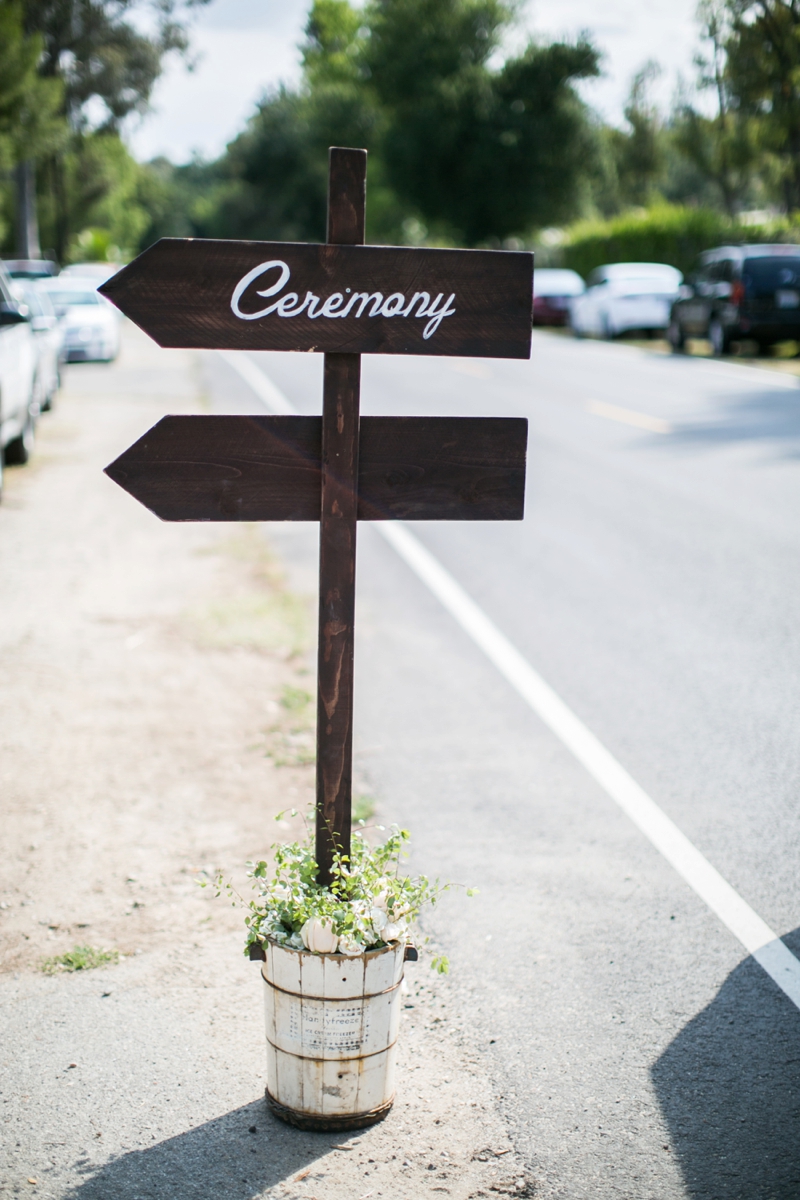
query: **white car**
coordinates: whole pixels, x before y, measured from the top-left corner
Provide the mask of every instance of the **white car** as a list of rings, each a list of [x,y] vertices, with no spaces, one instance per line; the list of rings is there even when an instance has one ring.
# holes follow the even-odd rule
[[[631,331],[664,331],[669,323],[671,307],[684,277],[679,270],[666,264],[652,263],[616,263],[597,268],[588,278],[586,291],[571,302],[570,322],[577,337],[591,335],[609,338]]]
[[[2,477],[2,463],[26,463],[32,452],[38,411],[34,392],[37,352],[29,311],[12,293],[9,278],[0,266],[0,481]]]
[[[66,361],[113,361],[119,353],[120,339],[118,311],[96,290],[98,284],[96,280],[79,276],[66,276],[62,274],[40,285],[47,290],[56,312],[62,320],[65,337],[64,347]]]
[[[27,307],[31,318],[31,325],[36,345],[37,359],[34,389],[35,402],[40,412],[51,410],[56,393],[61,385],[61,370],[65,353],[65,333],[63,323],[58,318],[47,290],[41,286],[41,281],[26,279],[15,279],[11,284],[12,293]]]

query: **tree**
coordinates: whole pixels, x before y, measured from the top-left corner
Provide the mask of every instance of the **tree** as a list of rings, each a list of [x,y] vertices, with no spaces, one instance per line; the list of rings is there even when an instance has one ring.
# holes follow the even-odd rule
[[[372,0],[365,13],[369,32],[363,54],[372,87],[386,116],[380,145],[388,180],[397,194],[426,219],[447,229],[455,240],[475,244],[526,233],[532,227],[550,224],[573,215],[579,205],[581,179],[593,150],[586,111],[572,85],[577,80],[598,74],[598,55],[587,39],[544,46],[534,43],[496,69],[489,62],[512,18],[511,7],[497,0]]]
[[[60,117],[63,89],[58,80],[40,78],[37,69],[42,53],[42,38],[24,31],[22,4],[17,0],[0,0],[0,166],[15,169],[18,187],[26,199],[18,208],[17,249],[24,255],[39,253],[38,236],[33,199],[33,158],[63,145],[67,129]]]
[[[152,88],[162,69],[164,56],[171,52],[185,53],[188,43],[186,23],[190,9],[207,0],[188,0],[179,7],[180,0],[159,0],[154,7],[157,17],[153,32],[145,33],[131,20],[142,0],[22,0],[24,28],[28,37],[39,39],[38,73],[42,79],[56,82],[61,90],[61,111],[72,133],[71,153],[81,156],[82,142],[94,136],[118,135],[122,121],[134,112],[146,112]],[[51,154],[48,159],[45,184],[51,195],[53,217],[52,236],[58,258],[65,257],[81,204],[70,197],[63,155]],[[94,149],[86,149],[89,160],[98,158]],[[115,151],[108,145],[105,150],[113,157]]]
[[[789,213],[800,209],[800,3],[796,0],[726,0],[731,27],[725,39],[726,61],[725,80],[729,93],[744,117],[749,117],[758,141],[778,162],[785,204]]]
[[[666,163],[666,152],[663,125],[657,106],[651,99],[650,89],[661,73],[661,68],[654,60],[650,60],[634,75],[624,113],[629,130],[612,130],[610,136],[616,164],[620,195],[623,204],[641,206],[652,200],[664,176]]]
[[[724,0],[700,0],[697,15],[706,49],[694,59],[699,72],[698,89],[713,95],[716,112],[711,117],[698,112],[690,102],[684,99],[677,105],[673,120],[673,135],[677,148],[714,187],[728,216],[734,218],[751,189],[753,168],[757,155],[751,128],[740,112],[737,100],[731,93],[728,65],[727,47],[733,34],[729,9]]]

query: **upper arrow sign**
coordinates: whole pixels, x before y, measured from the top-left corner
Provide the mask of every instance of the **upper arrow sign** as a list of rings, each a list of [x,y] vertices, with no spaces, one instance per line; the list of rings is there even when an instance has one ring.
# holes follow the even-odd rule
[[[533,254],[510,252],[179,239],[162,239],[98,289],[161,346],[323,352],[420,354],[528,358],[531,344]]]

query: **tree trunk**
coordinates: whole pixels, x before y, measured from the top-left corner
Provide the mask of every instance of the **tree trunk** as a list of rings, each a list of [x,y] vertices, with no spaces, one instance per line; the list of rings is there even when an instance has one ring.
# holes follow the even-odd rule
[[[18,163],[15,171],[16,193],[17,241],[17,257],[24,259],[36,259],[41,258],[36,203],[35,164],[31,159]]]

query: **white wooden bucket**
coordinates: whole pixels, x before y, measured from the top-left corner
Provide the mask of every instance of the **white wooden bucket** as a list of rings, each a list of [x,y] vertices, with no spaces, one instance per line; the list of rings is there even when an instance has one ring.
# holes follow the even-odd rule
[[[337,954],[319,954],[289,949],[267,941],[262,971],[265,988],[267,1055],[267,1101],[274,1114],[301,1128],[323,1130],[352,1129],[371,1124],[387,1114],[394,1100],[394,1078],[405,945],[394,945],[353,957]]]

